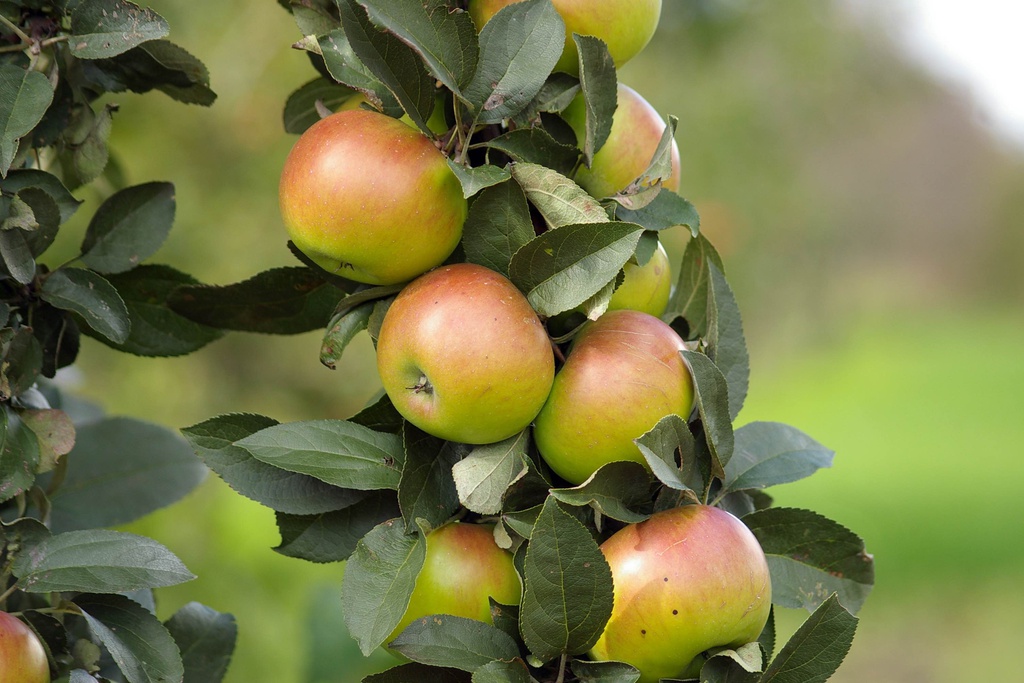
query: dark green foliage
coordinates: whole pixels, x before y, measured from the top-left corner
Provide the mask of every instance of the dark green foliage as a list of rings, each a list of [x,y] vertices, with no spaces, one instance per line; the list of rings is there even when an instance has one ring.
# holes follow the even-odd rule
[[[123,0],[79,0],[63,2],[19,2],[15,12],[5,3],[0,74],[0,444],[0,563],[5,569],[0,585],[0,610],[20,611],[44,642],[57,680],[89,683],[102,671],[105,680],[218,682],[224,677],[237,633],[232,619],[193,602],[162,625],[154,615],[153,588],[177,584],[195,578],[169,549],[149,538],[103,528],[129,522],[182,498],[203,480],[207,471],[184,439],[167,428],[133,419],[104,417],[76,409],[76,402],[45,382],[77,359],[82,331],[121,351],[163,357],[192,352],[223,334],[182,317],[167,306],[173,289],[198,282],[173,268],[144,264],[164,244],[175,219],[175,189],[170,182],[143,183],[112,192],[119,180],[96,189],[103,200],[89,221],[77,257],[61,264],[50,260],[50,248],[82,202],[71,192],[112,171],[108,143],[118,106],[99,99],[110,92],[160,90],[179,102],[210,105],[215,98],[205,66],[186,50],[164,39],[170,29],[160,14]]]

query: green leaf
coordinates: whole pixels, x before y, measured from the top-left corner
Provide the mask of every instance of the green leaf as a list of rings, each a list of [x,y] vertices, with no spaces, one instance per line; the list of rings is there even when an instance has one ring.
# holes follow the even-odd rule
[[[432,528],[438,527],[456,511],[459,505],[459,499],[452,473],[452,466],[462,458],[464,446],[437,438],[426,433],[407,422],[403,427],[403,438],[405,453],[405,460],[398,489],[398,499],[407,528],[413,528],[421,518]]]
[[[292,515],[278,512],[276,516],[277,525],[282,537],[281,544],[273,549],[282,555],[318,563],[346,561],[354,551],[359,540],[377,525],[401,515],[394,492],[382,491],[365,494],[365,498],[343,509],[312,515]]]
[[[772,580],[772,602],[783,607],[814,610],[833,594],[837,595],[840,602],[853,613],[859,612],[874,583],[874,565],[872,556],[866,552],[863,540],[841,525],[812,511],[792,508],[771,508],[746,515],[743,520],[758,539],[767,557]]]
[[[205,479],[207,470],[193,454],[185,440],[167,428],[130,418],[114,417],[78,426],[74,448],[69,457],[66,477],[59,489],[52,494],[51,526],[57,532],[112,526],[128,523],[180,500]]]
[[[344,613],[346,626],[356,639],[363,654],[368,655],[381,645],[398,624],[407,609],[416,580],[424,561],[426,550],[425,538],[419,533],[409,534],[401,518],[381,523],[361,539],[346,566],[342,584],[342,602],[346,608]]]
[[[77,3],[70,12],[72,37],[69,43],[72,54],[81,59],[97,59],[113,57],[147,41],[165,37],[170,32],[167,23],[158,13],[123,0],[93,0]]]
[[[674,317],[684,317],[689,327],[689,339],[705,336],[708,329],[708,312],[709,264],[713,263],[724,272],[721,258],[707,239],[702,235],[698,235],[688,243],[683,258],[677,283],[672,293],[666,312],[661,318],[671,321]]]
[[[523,567],[524,589],[520,618],[521,631],[526,645],[534,656],[545,662],[561,654],[579,654],[587,651],[596,643],[611,613],[612,605],[611,571],[589,531],[574,517],[561,509],[555,499],[548,497],[530,536]]]
[[[48,249],[58,234],[61,221],[60,209],[55,199],[41,188],[27,187],[19,190],[12,203],[19,202],[28,210],[28,214],[31,218],[30,231],[24,234],[25,239],[31,253],[34,257],[38,257]]]
[[[116,343],[123,343],[127,340],[130,330],[130,321],[127,308],[114,287],[100,275],[90,270],[79,268],[61,268],[48,275],[40,291],[40,298],[57,308],[75,313],[90,327],[96,332]]]
[[[623,662],[607,661],[589,661],[575,658],[570,665],[572,671],[576,676],[579,683],[637,683],[640,677],[640,672],[634,667]]]
[[[729,413],[732,419],[736,418],[743,405],[749,385],[750,361],[745,341],[739,309],[732,291],[722,272],[714,263],[709,263],[708,312],[708,354],[723,373],[728,385]]]
[[[124,302],[131,321],[131,328],[127,339],[122,344],[115,344],[103,337],[97,336],[100,341],[120,351],[146,357],[165,357],[185,355],[199,349],[222,336],[221,330],[196,323],[180,315],[170,308],[168,302],[172,293],[180,286],[199,284],[193,277],[167,266],[154,264],[140,266],[126,272],[110,276],[108,280],[116,289]]]
[[[701,463],[697,457],[698,453],[693,436],[685,420],[677,415],[672,414],[664,417],[650,430],[634,440],[655,476],[663,484],[675,490],[689,492],[689,496],[696,502],[710,482],[710,463]]]
[[[539,92],[561,55],[565,32],[565,23],[549,0],[528,0],[505,6],[492,17],[480,31],[480,63],[463,96],[474,108],[475,121],[480,124],[500,123],[523,110]]]
[[[70,418],[65,412],[57,409],[27,409],[21,411],[19,416],[24,424],[36,435],[39,451],[40,462],[38,468],[39,474],[51,471],[55,468],[58,460],[69,453],[75,444],[76,434],[75,427]]]
[[[694,351],[684,350],[680,352],[690,371],[693,379],[696,403],[712,458],[711,472],[715,477],[724,478],[725,470],[734,449],[734,436],[732,424],[729,418],[728,388],[725,378],[717,367],[706,355]]]
[[[129,683],[160,683],[182,680],[185,672],[178,646],[165,626],[159,622],[155,616],[140,605],[121,595],[83,595],[75,598],[75,603],[85,618],[93,635],[107,650]]]
[[[422,681],[432,683],[470,683],[470,676],[464,672],[456,669],[433,667],[413,662],[398,666],[362,679],[362,683],[409,683],[413,681]]]
[[[158,250],[166,239],[173,224],[175,212],[175,190],[173,184],[165,182],[152,182],[127,188],[111,196],[99,207],[89,224],[81,249],[83,263],[95,271],[106,274],[119,273],[132,269]]]
[[[493,661],[500,660],[510,661],[517,658],[519,653],[518,646],[512,637],[491,625],[473,619],[448,615],[433,615],[414,620],[388,646],[414,661],[433,666],[456,668],[471,672]]]
[[[257,460],[246,450],[235,445],[237,441],[278,423],[270,418],[249,414],[230,414],[212,418],[181,431],[201,460],[237,492],[274,510],[292,515],[313,515],[346,508],[363,498],[365,494],[333,486],[311,476],[281,469]]]
[[[0,176],[6,176],[17,153],[20,138],[32,131],[42,118],[53,98],[53,88],[44,74],[34,70],[27,70],[11,64],[0,64]]]
[[[402,471],[405,457],[401,439],[394,434],[380,433],[354,423],[338,420],[318,420],[270,426],[234,443],[251,453],[256,459],[279,468],[312,476],[333,485],[360,490],[397,489]]]
[[[333,370],[343,354],[344,350],[356,335],[367,328],[369,319],[376,302],[370,301],[344,311],[332,319],[326,331],[321,345],[320,362],[325,366]]]
[[[33,485],[40,458],[38,439],[35,435],[13,412],[4,407],[0,407],[0,502],[6,501],[27,490]]]
[[[399,117],[403,112],[401,105],[388,88],[358,58],[343,30],[339,29],[320,37],[318,43],[326,67],[331,77],[345,85],[364,94],[371,104],[390,116]]]
[[[70,165],[65,163],[65,176],[74,182],[75,187],[91,182],[100,176],[106,168],[109,161],[108,141],[112,128],[112,117],[119,107],[115,104],[106,104],[97,115],[87,104],[76,108],[72,124],[73,136],[64,135],[69,145]]]
[[[177,611],[164,625],[179,648],[184,668],[184,681],[191,683],[218,683],[223,680],[231,660],[238,634],[238,628],[233,615],[219,612],[197,602],[190,602]]]
[[[640,209],[652,202],[662,191],[662,181],[667,179],[673,174],[672,161],[674,135],[678,121],[677,117],[670,116],[650,162],[645,171],[625,188],[611,198],[616,202],[630,209]]]
[[[204,64],[185,49],[167,40],[151,40],[114,57],[89,61],[82,63],[83,72],[108,92],[120,92],[127,90],[137,93],[145,93],[155,89],[182,103],[211,106],[217,97],[210,87],[209,74]]]
[[[82,202],[74,197],[57,176],[50,173],[36,169],[18,169],[10,171],[5,179],[0,180],[0,188],[6,193],[14,194],[25,188],[38,188],[47,193],[56,203],[60,210],[60,223],[65,222],[73,215]]]
[[[636,507],[642,507],[650,498],[651,477],[643,466],[635,462],[621,461],[605,464],[579,486],[568,488],[555,488],[550,490],[550,495],[563,503],[578,507],[590,505],[603,515],[627,523],[637,523],[646,519],[649,515],[635,512]]]
[[[616,215],[620,220],[632,222],[641,225],[647,230],[658,231],[681,225],[689,229],[693,237],[698,236],[700,223],[698,213],[692,203],[675,193],[667,190],[659,191],[650,203],[635,209],[631,209],[621,206],[616,207]]]
[[[755,422],[743,426],[735,431],[735,446],[733,455],[726,467],[723,492],[745,489],[766,487],[795,481],[809,476],[821,468],[831,467],[835,453],[793,426],[772,422]]]
[[[701,667],[700,678],[701,683],[758,683],[760,678],[759,674],[763,669],[763,655],[759,643],[755,642],[745,644],[735,649],[728,648],[712,649],[710,656]]]
[[[195,578],[174,554],[162,545],[153,540],[133,534],[115,531],[94,529],[56,534],[38,545],[32,555],[20,555],[13,564],[13,572],[18,578],[18,587],[26,592],[39,593],[69,591],[111,593],[175,585]]]
[[[316,107],[316,102],[320,101],[329,111],[336,111],[346,102],[358,94],[351,89],[334,83],[325,78],[320,77],[305,84],[291,94],[286,101],[283,114],[283,121],[285,132],[292,134],[300,134],[322,118]]]
[[[337,19],[332,15],[332,11],[336,11],[336,5],[335,0],[280,0],[281,4],[285,6],[287,10],[291,12],[299,29],[303,36],[315,35],[319,36],[337,27],[338,23]]]
[[[577,47],[580,70],[580,85],[585,108],[585,139],[579,141],[579,147],[583,151],[585,164],[590,168],[594,157],[607,140],[611,132],[613,115],[617,107],[617,76],[614,62],[604,41],[597,37],[581,35],[574,33],[572,37]]]
[[[525,431],[497,443],[473,447],[472,451],[460,461],[454,464],[452,471],[460,502],[468,509],[479,514],[489,515],[500,512],[505,493],[514,483],[526,475],[528,468],[526,457],[529,434]]]
[[[521,659],[517,658],[511,661],[491,661],[473,672],[472,683],[532,683],[533,680],[525,663]]]
[[[448,164],[460,181],[463,189],[463,196],[468,199],[484,189],[507,181],[511,176],[509,171],[494,165],[486,164],[475,167],[466,167],[449,159]]]
[[[47,305],[38,305],[33,311],[33,331],[42,346],[43,356],[42,374],[46,377],[53,378],[57,369],[68,366],[75,361],[80,345],[80,331],[71,314]]]
[[[570,174],[575,167],[580,153],[574,146],[563,144],[554,139],[549,132],[542,128],[519,128],[505,133],[483,143],[489,148],[502,151],[515,161],[540,164],[564,175]]]
[[[169,296],[168,302],[170,309],[191,321],[219,329],[274,334],[297,334],[325,327],[341,294],[316,273],[306,267],[282,267],[263,272],[245,281],[227,286],[189,285],[176,288]]]
[[[0,399],[5,401],[13,397],[19,396],[33,386],[41,372],[43,360],[41,347],[33,333],[33,329],[29,327],[19,327],[7,344],[0,366]]]
[[[541,165],[520,162],[512,165],[511,170],[512,176],[522,187],[531,203],[538,209],[551,229],[569,225],[587,223],[608,223],[608,216],[603,207],[592,197],[567,177]]]
[[[469,82],[476,70],[479,51],[476,32],[468,13],[453,11],[445,0],[426,0],[422,2],[411,3],[404,0],[359,0],[373,23],[395,35],[418,54],[435,78],[457,95]],[[343,22],[347,19],[343,9]]]
[[[764,656],[765,662],[770,661],[774,652],[776,634],[774,606],[770,609],[768,620],[766,624],[758,638],[758,642],[761,646]]]
[[[846,611],[835,596],[831,596],[805,621],[782,649],[760,679],[760,683],[823,683],[837,670],[850,648],[857,626],[857,618]]]
[[[381,82],[388,88],[414,123],[426,134],[432,135],[426,123],[435,105],[435,91],[433,79],[428,75],[415,51],[394,35],[377,31],[368,19],[367,14],[354,0],[338,0],[344,33],[351,48],[362,64]],[[415,8],[423,9],[417,2]]]
[[[0,257],[2,257],[4,268],[14,280],[21,284],[26,285],[32,282],[35,276],[36,268],[35,258],[29,243],[29,236],[22,230],[2,230],[0,234]]]
[[[627,223],[588,223],[564,226],[542,234],[518,250],[513,256],[509,270],[510,278],[526,295],[529,302],[540,315],[551,316],[574,308],[586,301],[613,280],[635,251],[637,243],[643,231],[639,226]]]
[[[388,395],[381,390],[379,397],[350,418],[350,421],[368,427],[373,430],[394,433],[399,433],[404,423],[404,419],[395,408]]]
[[[519,185],[513,182],[505,182],[484,190],[471,206],[463,230],[462,244],[467,262],[482,265],[507,277],[510,263],[514,253],[534,238],[535,234],[525,195]]]

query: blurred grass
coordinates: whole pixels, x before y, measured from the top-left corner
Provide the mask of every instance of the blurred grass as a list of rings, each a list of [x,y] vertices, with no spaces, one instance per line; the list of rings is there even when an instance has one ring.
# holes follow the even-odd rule
[[[778,420],[795,425],[837,451],[834,468],[773,491],[779,504],[811,507],[861,533],[877,560],[878,586],[867,604],[851,655],[835,680],[916,683],[1006,680],[1017,637],[1024,632],[1024,544],[1021,538],[1024,423],[1017,414],[1024,380],[1020,211],[1024,211],[1024,154],[999,148],[972,124],[970,102],[944,90],[902,58],[892,41],[891,13],[851,12],[851,4],[810,0],[758,3],[698,1],[666,4],[661,29],[647,51],[621,74],[663,112],[679,115],[684,192],[701,210],[703,229],[722,253],[744,317],[752,358],[751,394],[739,421]],[[288,47],[298,36],[289,16],[272,1],[214,0],[197,6],[161,0],[150,2],[172,25],[172,38],[207,62],[219,100],[210,110],[176,104],[160,95],[120,95],[112,142],[130,182],[169,179],[177,186],[177,226],[157,258],[215,284],[237,281],[269,267],[292,264],[277,210],[277,175],[293,139],[281,132],[281,109],[287,94],[315,75],[304,56]],[[340,631],[339,565],[317,566],[277,555],[274,513],[237,495],[213,476],[186,500],[129,527],[166,543],[200,578],[158,593],[161,617],[194,599],[237,615],[241,635],[228,682],[345,683],[360,678],[356,650]],[[359,337],[334,373],[318,365],[319,333],[287,338],[234,334],[187,358],[132,360],[85,339],[78,374],[64,379],[109,409],[180,428],[226,412],[255,411],[283,421],[348,416],[379,389],[369,340]],[[63,232],[52,261],[71,255],[100,197],[91,195],[70,235]],[[668,249],[677,260],[686,238],[669,232]],[[803,615],[781,614],[780,631],[791,632]]]

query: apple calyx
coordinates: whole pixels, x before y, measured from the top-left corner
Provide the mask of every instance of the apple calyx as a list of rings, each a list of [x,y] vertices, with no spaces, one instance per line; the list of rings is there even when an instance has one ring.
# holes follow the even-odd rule
[[[427,378],[426,376],[421,374],[419,381],[413,386],[407,388],[415,394],[419,394],[424,393],[428,395],[432,395],[434,390],[433,386]]]

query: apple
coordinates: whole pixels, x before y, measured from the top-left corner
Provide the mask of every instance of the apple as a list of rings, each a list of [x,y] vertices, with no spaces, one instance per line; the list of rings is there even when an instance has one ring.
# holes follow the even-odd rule
[[[34,632],[19,619],[5,612],[0,611],[0,683],[50,683],[50,672],[46,652]]]
[[[661,678],[681,678],[692,662],[704,651],[714,647],[736,647],[756,640],[767,622],[771,605],[771,581],[766,558],[756,538],[742,522],[724,510],[706,505],[689,505],[657,513],[644,522],[628,525],[611,536],[600,547],[612,570],[614,600],[612,613],[603,633],[590,653],[594,659],[623,661],[641,670],[640,683],[656,683]]]
[[[535,420],[534,437],[542,457],[556,474],[572,484],[581,484],[603,465],[615,461],[634,461],[647,466],[645,459],[633,440],[651,429],[665,415],[676,414],[686,419],[692,410],[694,398],[692,378],[679,352],[684,348],[682,340],[670,326],[653,316],[639,311],[619,310],[607,312],[595,321],[586,323],[577,336],[564,365],[555,377],[549,397]]]
[[[609,303],[608,310],[619,310],[626,309],[640,311],[658,317],[664,313],[668,304],[671,288],[671,272],[668,255],[659,240],[656,250],[647,263],[642,266],[629,261],[624,267],[624,281],[615,291]]]
[[[611,131],[605,143],[594,156],[590,167],[581,166],[575,178],[576,182],[594,197],[601,198],[611,196],[626,188],[643,174],[650,164],[667,124],[654,108],[633,89],[620,83],[617,89],[617,107],[613,116]],[[580,142],[585,138],[586,112],[582,95],[577,95],[561,115],[574,130]],[[671,149],[671,176],[662,180],[663,186],[673,191],[679,191],[680,157],[677,143],[673,139]]]
[[[489,597],[503,605],[519,605],[521,593],[521,582],[514,567],[512,555],[495,544],[492,525],[454,522],[431,531],[426,538],[426,554],[424,564],[417,578],[408,607],[400,622],[385,642],[389,643],[411,623],[419,618],[436,614],[445,614],[473,619],[492,624]]]
[[[554,6],[565,23],[566,37],[563,52],[554,69],[575,75],[579,73],[578,55],[575,43],[572,37],[573,33],[596,36],[605,42],[617,69],[643,50],[653,35],[659,23],[662,0],[552,0]],[[478,31],[501,9],[520,0],[469,0],[468,9]]]
[[[460,182],[448,165],[445,157],[426,136],[393,118],[363,108],[335,113],[315,123],[301,135],[286,159],[280,180],[279,195],[281,212],[288,234],[295,245],[321,267],[357,282],[378,285],[403,283],[442,263],[458,245],[468,208]]]
[[[442,267],[421,276],[403,289],[388,310],[380,328],[377,347],[377,366],[384,388],[398,412],[417,427],[439,438],[470,444],[494,443],[514,435],[528,426],[546,401],[554,376],[554,351],[541,321],[519,290],[505,277],[480,265],[462,263]]]

